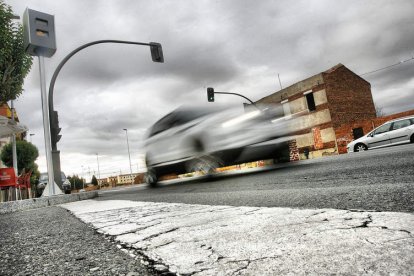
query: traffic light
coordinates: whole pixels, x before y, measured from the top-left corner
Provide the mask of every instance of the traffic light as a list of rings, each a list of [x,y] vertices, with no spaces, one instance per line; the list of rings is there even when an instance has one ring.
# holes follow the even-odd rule
[[[58,113],[57,111],[53,111],[53,116],[52,116],[50,124],[51,134],[52,148],[56,148],[57,141],[58,143],[61,138],[63,136],[59,134],[61,130],[61,129],[59,126]]]
[[[156,62],[163,63],[164,61],[163,53],[161,44],[159,43],[153,42],[149,42],[150,46],[151,54],[153,62]]]
[[[214,88],[209,87],[208,89],[207,87],[207,94],[208,102],[214,102]]]

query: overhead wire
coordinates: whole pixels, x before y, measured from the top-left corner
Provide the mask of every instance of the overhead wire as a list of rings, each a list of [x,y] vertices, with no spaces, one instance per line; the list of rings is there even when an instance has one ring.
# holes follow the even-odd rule
[[[414,60],[414,56],[410,58],[399,62],[391,65],[371,71],[361,74],[359,75],[361,76],[370,74],[380,71],[388,69],[402,64],[409,61]]]

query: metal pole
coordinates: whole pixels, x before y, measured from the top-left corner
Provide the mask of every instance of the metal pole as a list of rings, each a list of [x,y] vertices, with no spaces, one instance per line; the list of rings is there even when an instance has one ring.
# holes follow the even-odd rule
[[[81,165],[82,169],[82,176],[83,190],[85,188],[85,184],[84,173],[84,167],[82,166]]]
[[[125,130],[126,134],[127,144],[129,159],[130,171],[131,180],[132,178],[132,170],[131,159],[130,154],[129,143],[128,134],[128,130],[126,129],[122,129]],[[133,179],[131,183],[132,185],[133,183]]]
[[[279,74],[278,72],[278,78],[280,86],[281,91],[283,89],[282,86]]]
[[[38,56],[39,60],[40,77],[41,93],[42,107],[43,119],[43,123],[45,142],[45,149],[47,166],[48,176],[49,196],[55,195],[54,175],[53,168],[52,158],[51,137],[50,129],[48,101],[47,93],[46,88],[45,69],[44,62],[44,57],[40,55]]]
[[[14,132],[12,135],[12,150],[13,166],[15,173],[16,179],[18,176],[18,170],[17,159],[16,140],[16,136]],[[12,99],[11,102],[11,107],[10,105],[11,113],[11,117],[13,124],[15,120],[14,104],[14,102]],[[17,15],[13,15],[12,18],[13,19],[17,20],[21,17]],[[17,185],[15,188],[16,197],[16,201],[18,200],[18,196]]]
[[[150,46],[152,51],[152,46],[160,47],[161,45],[157,43],[145,43],[129,41],[113,40],[100,40],[85,44],[77,48],[68,54],[59,64],[55,70],[52,76],[49,87],[49,95],[48,93],[49,100],[48,105],[49,103],[49,110],[50,118],[52,118],[54,113],[53,98],[54,92],[54,88],[57,77],[62,68],[69,59],[78,52],[84,49],[93,45],[105,43],[131,44],[133,45]],[[53,141],[51,146],[53,151],[52,152],[55,165],[54,167],[56,174],[60,174],[60,151],[57,150],[57,141]],[[153,62],[164,62],[160,60],[155,61],[153,56]],[[60,181],[60,176],[57,181]]]
[[[98,180],[99,178],[98,182],[99,184],[99,188],[101,188],[101,182],[99,181],[100,179],[100,173],[99,162],[98,153],[96,153],[97,158],[98,170]]]
[[[256,106],[254,102],[245,96],[237,93],[229,92],[216,92],[216,91],[213,93],[217,94],[221,94],[234,95],[239,96],[249,101],[252,105]]]
[[[16,140],[16,135],[14,132],[12,135],[12,152],[13,166],[16,178],[18,177],[18,170],[17,159]],[[15,121],[14,110],[14,102],[15,101],[11,100],[11,107],[10,105],[11,113],[11,119],[13,123]],[[17,185],[15,189],[16,196],[16,200],[18,200],[18,196]]]

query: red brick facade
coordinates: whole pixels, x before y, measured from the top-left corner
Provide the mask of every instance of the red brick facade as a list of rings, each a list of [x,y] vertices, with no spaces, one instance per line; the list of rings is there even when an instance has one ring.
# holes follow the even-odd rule
[[[354,73],[344,66],[339,65],[327,71],[322,73],[325,84],[326,93],[333,126],[338,127],[346,123],[376,118],[376,111],[371,92],[371,85],[366,81]]]
[[[314,148],[317,150],[322,149],[324,146],[322,139],[321,132],[319,127],[316,127],[312,129],[314,141]]]

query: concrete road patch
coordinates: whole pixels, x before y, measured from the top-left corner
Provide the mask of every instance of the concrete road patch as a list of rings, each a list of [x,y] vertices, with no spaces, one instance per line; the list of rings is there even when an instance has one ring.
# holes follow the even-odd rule
[[[87,200],[62,205],[83,221],[90,224],[100,233],[112,236],[125,248],[132,248],[154,261],[156,269],[180,274],[203,275],[268,275],[291,274],[381,274],[414,275],[414,215],[409,213],[354,211],[327,209],[304,210],[300,209],[280,208],[216,206],[123,201],[101,201]]]

